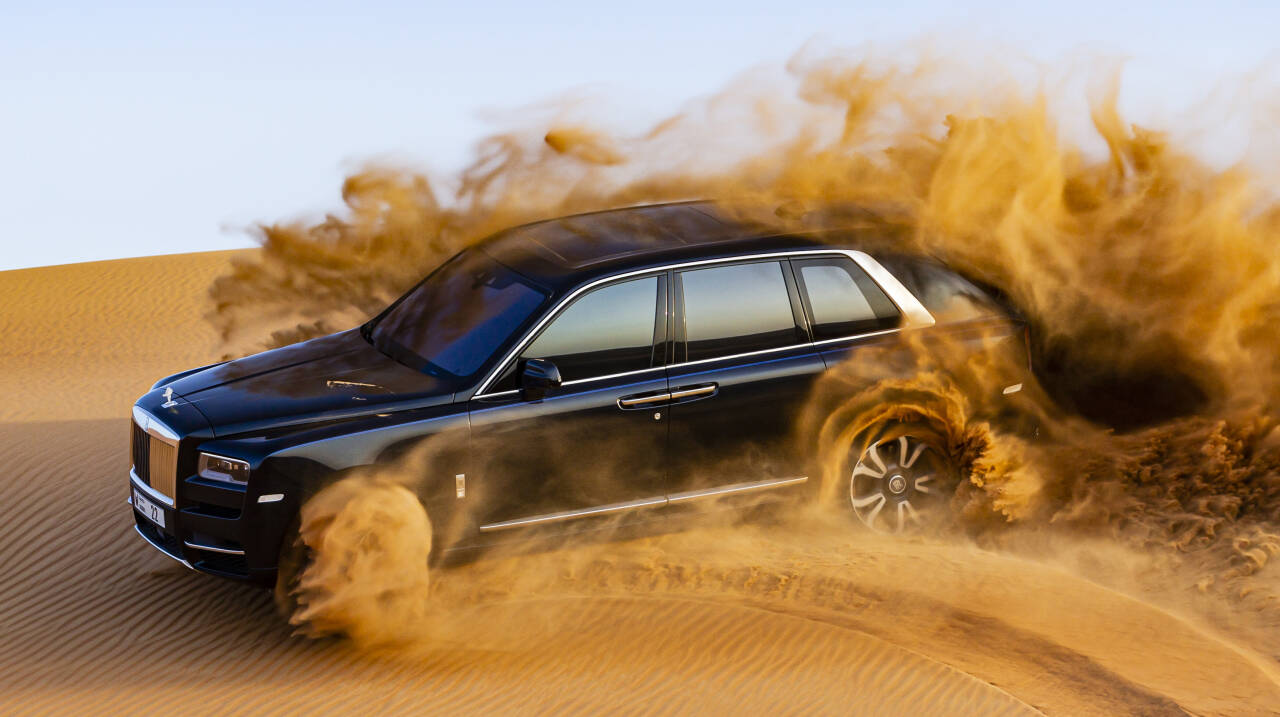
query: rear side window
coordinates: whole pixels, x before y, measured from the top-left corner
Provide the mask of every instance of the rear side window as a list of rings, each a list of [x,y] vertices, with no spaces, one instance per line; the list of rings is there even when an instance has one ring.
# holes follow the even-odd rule
[[[659,282],[657,277],[646,277],[603,287],[584,294],[563,310],[522,353],[521,359],[537,358],[550,360],[559,368],[564,380],[568,381],[644,369],[652,366]]]
[[[896,327],[900,324],[901,316],[897,308],[874,281],[847,256],[792,261],[800,287],[807,301],[815,340],[834,339]]]
[[[774,261],[723,266],[678,272],[678,284],[682,291],[686,360],[693,361],[792,345],[806,340],[797,327],[782,265]]]
[[[939,322],[952,322],[997,317],[1005,317],[1005,313],[993,298],[976,285],[943,266],[930,260],[911,257],[896,256],[878,259],[880,263],[890,270]]]

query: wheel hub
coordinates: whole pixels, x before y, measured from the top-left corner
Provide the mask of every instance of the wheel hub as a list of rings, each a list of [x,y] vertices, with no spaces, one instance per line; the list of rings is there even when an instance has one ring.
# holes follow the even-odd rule
[[[907,484],[906,479],[901,475],[894,475],[889,479],[888,484],[889,490],[896,495],[902,494],[906,490]]]

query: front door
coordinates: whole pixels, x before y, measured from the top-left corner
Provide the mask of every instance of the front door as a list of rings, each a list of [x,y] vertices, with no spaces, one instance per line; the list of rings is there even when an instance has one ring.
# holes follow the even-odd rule
[[[673,506],[720,494],[787,488],[804,482],[808,463],[796,438],[796,422],[812,384],[825,366],[811,341],[788,261],[766,260],[695,268],[674,272],[676,358],[668,371],[672,402],[671,407],[669,499]]]
[[[560,310],[520,354],[489,395],[473,399],[470,411],[474,457],[467,498],[481,532],[499,537],[510,530],[538,526],[572,529],[600,524],[600,518],[630,517],[665,503],[667,421],[665,361],[668,306],[665,273],[622,280],[591,289]],[[519,370],[525,361],[536,358],[551,361],[559,369],[564,383],[541,398],[531,398],[519,389]]]

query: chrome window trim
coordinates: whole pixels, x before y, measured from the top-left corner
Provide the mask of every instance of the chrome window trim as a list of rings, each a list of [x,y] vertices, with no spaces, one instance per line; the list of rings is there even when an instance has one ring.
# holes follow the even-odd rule
[[[605,380],[641,374],[653,371],[659,371],[663,370],[667,367],[664,365],[624,372],[574,380],[562,382],[562,386],[567,386],[580,384],[588,382]]]
[[[676,369],[687,366],[694,366],[702,364],[717,362],[781,352],[801,348],[812,346],[812,342],[806,342],[792,344],[785,346],[717,357],[707,358],[670,364],[665,368],[672,369]]]
[[[879,330],[830,339],[821,340],[813,342],[815,346],[829,344],[833,343],[893,334],[901,332],[901,328],[886,329]]]
[[[895,332],[910,328],[922,328],[934,325],[936,321],[923,305],[892,274],[863,251],[832,248],[798,250],[742,254],[737,256],[681,262],[631,271],[599,278],[573,291],[559,302],[539,320],[503,358],[479,385],[472,398],[485,399],[519,393],[517,389],[488,394],[484,393],[513,360],[523,351],[542,328],[580,295],[603,284],[625,279],[700,266],[776,258],[815,257],[826,255],[846,256],[865,271],[885,292],[903,315],[903,325],[897,328],[814,342],[798,343],[782,347],[689,362],[682,362],[617,374],[573,380],[562,385],[572,385],[614,378],[644,371],[726,360],[790,349],[801,346],[822,344]]]
[[[145,484],[137,474],[131,467],[130,472],[130,481],[132,486],[138,489],[144,494],[150,498],[157,501],[170,508],[175,508],[176,504],[174,499],[166,496],[150,486]]]
[[[179,435],[149,412],[135,405],[132,410],[133,419],[143,431],[166,443],[176,447],[180,439]]]
[[[872,257],[864,252],[852,250],[842,250],[838,252],[849,257],[870,276],[872,280],[884,290],[903,314],[904,324],[901,328],[922,328],[935,325],[936,320],[917,298],[891,273]]]
[[[666,496],[642,499],[587,508],[521,518],[479,526],[479,531],[483,533],[561,522],[580,518],[606,515],[638,509],[657,507],[732,494],[738,494],[801,484],[808,480],[808,475],[776,479],[768,479],[677,493]]]

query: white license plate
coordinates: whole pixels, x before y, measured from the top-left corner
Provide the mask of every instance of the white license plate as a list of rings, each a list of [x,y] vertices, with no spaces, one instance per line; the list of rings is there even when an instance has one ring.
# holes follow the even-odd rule
[[[135,509],[145,517],[160,527],[165,527],[165,517],[164,512],[161,507],[142,495],[136,488],[133,492],[133,504]]]

